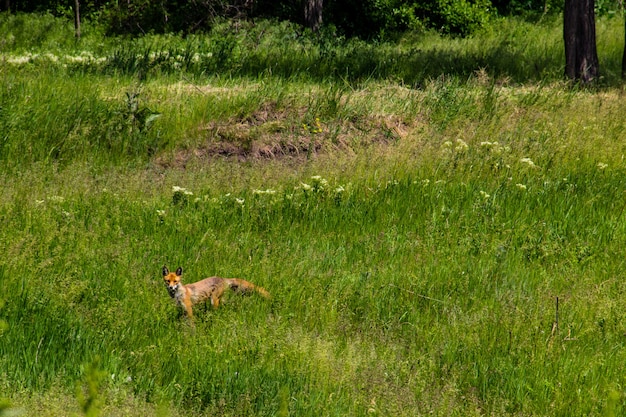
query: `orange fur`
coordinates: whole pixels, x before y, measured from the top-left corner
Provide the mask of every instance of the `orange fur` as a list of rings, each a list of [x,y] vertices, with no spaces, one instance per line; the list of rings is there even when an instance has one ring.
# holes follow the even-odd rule
[[[178,305],[183,308],[186,314],[190,319],[193,318],[193,313],[192,306],[196,304],[210,300],[212,307],[217,308],[226,289],[231,289],[242,294],[248,294],[255,291],[266,298],[270,298],[270,294],[265,289],[245,280],[236,278],[232,278],[210,277],[191,284],[183,285],[181,281],[182,277],[182,268],[180,267],[174,272],[170,272],[166,266],[163,266],[162,272],[164,281],[170,296],[175,299]]]

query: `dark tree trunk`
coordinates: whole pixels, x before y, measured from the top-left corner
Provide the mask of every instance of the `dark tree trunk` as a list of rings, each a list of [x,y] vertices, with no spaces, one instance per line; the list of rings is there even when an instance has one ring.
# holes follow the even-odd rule
[[[306,26],[314,31],[314,32],[318,31],[322,24],[322,18],[323,0],[304,0],[304,12],[305,22]]]
[[[599,73],[599,65],[596,46],[594,0],[565,0],[564,17],[565,70],[565,74],[569,79],[580,81],[584,83],[590,82],[597,78]]]
[[[625,36],[624,49],[622,61],[622,79],[625,80],[626,80],[626,14],[624,15],[625,21]]]
[[[79,0],[74,0],[74,18],[75,32],[75,36],[76,38],[80,38],[81,34],[80,21],[80,7]]]
[[[2,10],[9,12],[10,12],[10,0],[4,0],[3,2],[3,6],[4,6]]]

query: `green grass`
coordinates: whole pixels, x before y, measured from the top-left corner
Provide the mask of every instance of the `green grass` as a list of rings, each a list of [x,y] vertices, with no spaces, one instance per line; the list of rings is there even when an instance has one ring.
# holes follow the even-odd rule
[[[73,65],[41,57],[21,64],[1,60],[0,125],[0,224],[0,390],[14,408],[30,415],[459,415],[622,415],[625,409],[624,266],[625,150],[621,89],[610,76],[594,89],[577,89],[560,82],[560,57],[544,58],[529,40],[544,34],[545,42],[558,46],[558,26],[535,27],[516,22],[506,26],[504,41],[494,32],[478,40],[442,40],[431,35],[378,49],[411,48],[469,52],[479,43],[500,44],[525,57],[527,68],[546,65],[536,76],[531,70],[499,71],[496,56],[459,62],[443,76],[403,75],[404,62],[368,73],[367,63],[352,76],[338,70],[323,76],[323,65],[343,66],[371,59],[351,47],[372,52],[373,45],[339,42],[328,47],[334,55],[312,68],[293,44],[275,39],[289,28],[257,25],[275,32],[265,39],[255,26],[232,35],[241,49],[205,73],[190,58],[188,67],[153,62],[149,51],[202,49],[203,39],[146,38],[116,42],[87,38],[94,56],[107,58]],[[162,285],[161,265],[184,267],[186,283],[211,275],[243,277],[270,290],[273,299],[229,295],[218,311],[197,307],[195,331],[183,321]],[[49,49],[60,56],[77,52],[63,44],[56,51],[45,37],[32,43],[34,54]],[[5,58],[29,51],[27,38],[4,50]],[[266,64],[275,53],[293,61],[271,68]],[[600,33],[614,33],[622,27],[602,20]],[[4,15],[3,31],[16,22]],[[260,44],[256,50],[245,47],[250,39]]]

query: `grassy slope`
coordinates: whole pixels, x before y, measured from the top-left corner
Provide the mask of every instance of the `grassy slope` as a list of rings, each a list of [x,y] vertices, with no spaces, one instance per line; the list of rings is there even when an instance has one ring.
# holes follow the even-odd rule
[[[31,413],[58,415],[81,412],[76,386],[87,396],[90,378],[105,415],[149,414],[296,415],[490,415],[618,415],[624,410],[624,311],[621,249],[624,243],[624,132],[620,90],[577,91],[550,80],[520,85],[482,71],[463,77],[425,78],[416,90],[386,79],[344,80],[235,75],[230,78],[158,69],[140,82],[135,74],[31,63],[24,66],[3,65],[2,121],[5,133],[0,210],[0,288],[6,299],[1,316],[8,326],[0,335],[0,382],[13,403]],[[195,333],[181,322],[159,279],[161,264],[185,267],[188,282],[212,274],[244,277],[269,289],[274,299],[229,297],[220,311],[199,311]],[[139,106],[162,114],[149,129],[139,129],[138,112],[128,108],[128,92],[141,92]],[[194,195],[174,194],[172,186],[183,186]],[[235,157],[218,157],[226,148]],[[560,303],[556,328],[556,297]]]

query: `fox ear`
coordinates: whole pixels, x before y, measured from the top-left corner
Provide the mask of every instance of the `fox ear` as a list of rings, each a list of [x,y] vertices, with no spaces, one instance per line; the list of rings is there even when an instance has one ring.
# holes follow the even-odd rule
[[[163,276],[167,276],[169,273],[169,272],[168,268],[164,265],[162,269],[162,272]]]
[[[183,267],[178,267],[176,271],[176,275],[178,276],[182,276],[183,271],[182,268]]]

